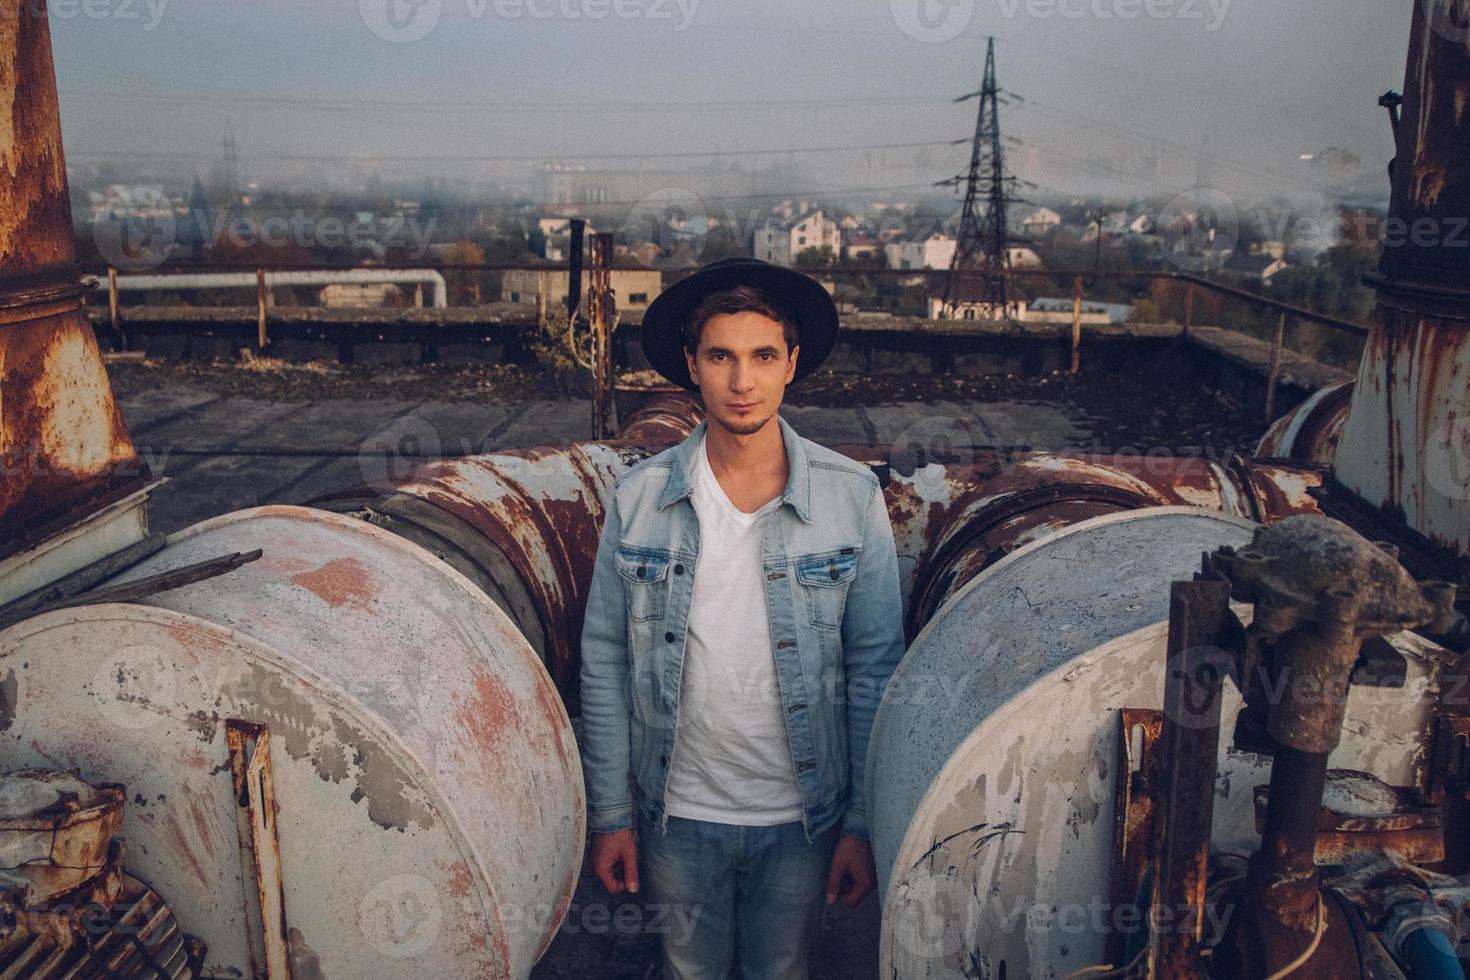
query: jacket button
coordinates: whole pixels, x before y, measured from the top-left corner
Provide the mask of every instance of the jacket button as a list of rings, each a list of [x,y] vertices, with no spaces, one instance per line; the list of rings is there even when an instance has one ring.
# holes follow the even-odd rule
[[[675,576],[683,575],[685,570],[684,566],[681,564],[676,564],[673,569]]]
[[[639,566],[637,573],[637,577],[641,579],[646,577],[646,566]]]
[[[673,643],[675,640],[675,636],[671,631],[665,633],[664,638],[666,643]]]
[[[836,569],[835,564],[831,566],[830,572],[830,576],[835,582],[840,576],[840,572]]]
[[[667,768],[668,762],[667,756],[660,756],[660,763],[661,767]]]

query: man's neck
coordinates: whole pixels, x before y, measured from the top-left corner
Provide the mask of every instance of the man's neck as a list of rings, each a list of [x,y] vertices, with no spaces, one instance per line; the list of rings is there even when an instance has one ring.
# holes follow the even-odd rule
[[[773,418],[757,432],[742,435],[732,432],[713,422],[706,427],[706,452],[712,469],[723,485],[727,479],[735,483],[754,483],[774,487],[774,493],[779,494],[790,474],[784,441],[777,418]]]

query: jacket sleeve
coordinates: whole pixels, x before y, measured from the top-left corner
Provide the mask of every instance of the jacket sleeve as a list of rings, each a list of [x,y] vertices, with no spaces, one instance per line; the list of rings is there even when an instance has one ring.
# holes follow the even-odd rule
[[[613,495],[609,500],[590,587],[581,640],[581,668],[582,754],[588,801],[588,828],[602,834],[632,827],[634,808],[630,787],[630,743],[629,662],[624,591],[616,570],[615,555],[622,537],[616,499]]]
[[[843,833],[863,839],[868,839],[865,775],[867,750],[875,716],[887,684],[905,651],[901,595],[894,537],[883,495],[875,480],[865,517],[865,532],[856,576],[847,596],[842,631],[851,776],[851,790]]]

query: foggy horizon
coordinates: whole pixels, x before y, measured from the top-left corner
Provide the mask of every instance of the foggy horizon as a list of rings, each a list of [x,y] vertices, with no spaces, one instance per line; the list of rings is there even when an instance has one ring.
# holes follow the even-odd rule
[[[222,158],[226,126],[236,134],[239,180],[266,186],[348,187],[374,176],[391,182],[434,179],[471,198],[500,195],[534,199],[546,164],[634,172],[722,207],[759,196],[934,200],[945,193],[932,185],[965,170],[977,103],[953,100],[978,89],[987,36],[995,35],[1006,165],[1034,201],[1076,195],[1164,200],[1202,185],[1257,199],[1384,199],[1392,134],[1377,95],[1401,86],[1407,32],[1396,8],[1373,7],[1350,19],[1324,0],[1282,7],[1259,0],[891,0],[845,5],[825,0],[795,10],[753,0],[119,0],[50,4],[68,162],[79,173],[107,163],[121,177],[208,175]],[[1346,151],[1348,163],[1329,172],[1302,159],[1332,147]]]

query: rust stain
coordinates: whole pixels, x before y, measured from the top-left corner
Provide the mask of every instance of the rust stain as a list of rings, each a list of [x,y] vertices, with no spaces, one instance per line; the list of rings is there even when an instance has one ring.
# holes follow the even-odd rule
[[[168,844],[178,856],[182,858],[202,884],[209,888],[215,884],[213,876],[208,873],[200,859],[190,846],[186,835],[170,807],[163,811],[160,829]]]
[[[111,488],[143,478],[144,472],[119,417],[94,337],[79,310],[0,327],[0,388],[5,394],[0,423],[0,540],[24,541],[42,524],[83,509]]]
[[[298,573],[290,577],[291,581],[313,593],[334,608],[355,604],[368,607],[377,593],[376,582],[372,572],[358,560],[349,558],[341,558],[332,560],[312,571]]]
[[[447,886],[452,896],[461,899],[467,898],[471,894],[473,881],[468,866],[464,861],[456,861],[449,869]]]
[[[544,682],[538,671],[535,687],[537,701],[541,715],[551,732],[558,758],[562,761],[563,769],[569,769],[574,750],[570,753],[564,741],[561,720],[564,710],[560,701],[556,699],[557,692],[554,687]]]
[[[470,696],[459,703],[457,714],[460,723],[476,742],[486,749],[489,758],[499,758],[503,753],[516,751],[515,736],[519,729],[519,714],[514,696],[499,679],[492,674],[476,671]]]
[[[201,807],[197,795],[186,787],[186,792],[191,817],[199,836],[199,841],[205,851],[212,857],[214,856],[213,837],[211,826],[205,813]]]

